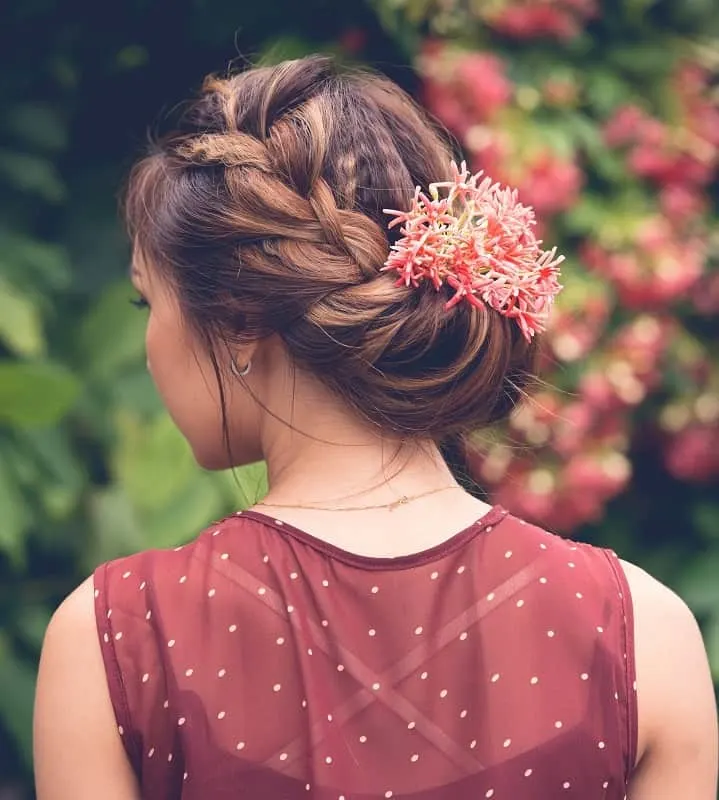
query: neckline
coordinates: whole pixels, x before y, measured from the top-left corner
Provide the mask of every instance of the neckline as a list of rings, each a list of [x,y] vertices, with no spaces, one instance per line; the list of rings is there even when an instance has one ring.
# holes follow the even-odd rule
[[[280,519],[255,510],[247,510],[238,512],[234,515],[235,519],[250,519],[272,528],[334,559],[356,567],[368,570],[407,569],[432,562],[459,548],[475,536],[484,531],[488,532],[507,517],[509,512],[499,505],[493,505],[488,512],[471,524],[438,544],[424,550],[398,556],[371,556],[354,553],[322,539]]]

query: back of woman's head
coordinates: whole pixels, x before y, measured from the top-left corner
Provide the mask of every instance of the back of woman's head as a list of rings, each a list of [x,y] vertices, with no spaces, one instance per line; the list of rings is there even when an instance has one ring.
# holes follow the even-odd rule
[[[403,91],[386,79],[363,71],[341,72],[329,58],[313,57],[246,71],[228,78],[208,77],[201,96],[189,107],[177,129],[157,142],[131,174],[125,206],[129,225],[137,250],[173,285],[185,319],[211,351],[215,364],[223,362],[217,348],[278,334],[297,368],[308,371],[380,428],[402,436],[441,439],[470,431],[507,415],[530,375],[536,345],[525,342],[515,322],[491,310],[461,303],[445,311],[449,288],[396,286],[396,277],[381,271],[396,235],[389,231],[383,209],[409,209],[416,187],[450,178],[451,147],[448,140]]]

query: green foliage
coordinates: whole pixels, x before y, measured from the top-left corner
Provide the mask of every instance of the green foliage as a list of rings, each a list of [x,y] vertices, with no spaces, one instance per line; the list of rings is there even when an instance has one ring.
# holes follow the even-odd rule
[[[212,520],[250,504],[267,490],[262,464],[227,474],[206,474],[195,465],[190,450],[165,413],[144,367],[144,316],[128,303],[134,294],[126,277],[129,252],[119,224],[115,201],[122,178],[156,113],[182,99],[207,71],[222,69],[231,54],[274,61],[320,49],[376,62],[413,89],[418,76],[391,66],[413,60],[427,33],[461,35],[476,49],[491,41],[479,12],[502,3],[414,0],[275,2],[240,6],[227,0],[179,0],[173,6],[173,28],[150,0],[118,5],[114,25],[107,26],[104,6],[87,12],[50,0],[8,8],[0,35],[7,58],[0,87],[0,795],[21,798],[30,793],[32,689],[42,636],[54,607],[102,561],[143,548],[173,546],[189,539]],[[636,482],[613,503],[605,523],[584,527],[578,534],[614,548],[678,588],[702,620],[712,662],[719,678],[719,509],[707,491],[670,479],[649,454],[636,453]],[[616,36],[594,44],[604,55],[584,73],[582,57],[593,29],[569,46],[571,59],[545,44],[514,60],[512,80],[526,87],[520,97],[525,110],[537,102],[531,90],[539,75],[572,82],[581,71],[586,103],[603,118],[638,91],[661,103],[671,30],[707,32],[714,5],[708,0],[672,4],[642,0],[615,1],[607,15],[616,21]],[[643,202],[618,155],[606,148],[598,129],[582,112],[568,110],[559,126],[550,116],[533,118],[531,134],[568,153],[578,147],[593,164],[599,181],[623,186],[619,201],[611,204],[592,186],[562,218],[566,235],[580,238],[598,229],[623,232]],[[508,130],[521,130],[522,115],[507,118]]]

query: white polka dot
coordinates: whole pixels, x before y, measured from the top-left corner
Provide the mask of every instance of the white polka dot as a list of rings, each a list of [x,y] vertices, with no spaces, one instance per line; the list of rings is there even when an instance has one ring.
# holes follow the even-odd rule
[[[344,671],[345,668],[343,664],[338,664],[336,668],[338,672],[340,672]]]
[[[170,648],[174,647],[175,643],[175,641],[174,639],[170,639],[167,643],[168,648]]]
[[[580,675],[580,679],[583,681],[584,681],[588,680],[589,676],[588,673],[583,673]]]
[[[308,704],[307,700],[305,699],[303,699],[301,703],[301,707],[303,708],[307,708]]]
[[[119,632],[115,634],[115,640],[119,641],[123,637],[123,633],[121,632]]]
[[[568,562],[568,567],[573,568],[576,566],[574,562]]]
[[[431,581],[432,580],[436,580],[439,576],[439,574],[437,571],[433,571],[430,576]]]
[[[524,771],[524,777],[530,777],[533,771],[531,768],[529,768]]]
[[[508,559],[512,557],[513,553],[511,550],[507,550],[505,553],[505,558]]]
[[[142,677],[142,681],[143,683],[147,683],[148,682],[150,677],[149,674],[150,673],[144,673]]]
[[[539,547],[541,548],[539,549],[545,550],[547,549],[547,545],[543,543],[540,543]]]
[[[487,532],[491,532],[493,530],[493,526],[487,526],[486,530]]]
[[[490,679],[493,683],[497,682],[500,678],[500,674],[498,673],[494,673],[491,677]]]
[[[410,757],[410,761],[414,763],[418,761],[419,759],[419,754],[415,753]]]
[[[477,744],[477,742],[476,740],[472,740],[469,745],[470,749],[475,749]]]
[[[124,730],[123,726],[119,725],[118,728],[118,732],[121,736],[124,735]]]
[[[183,781],[186,781],[188,777],[188,773],[186,772],[184,772],[183,775]]]
[[[225,676],[226,674],[226,669],[223,668],[219,670],[217,674],[219,679]]]
[[[465,631],[460,634],[459,638],[461,641],[465,641],[468,637],[468,633]]]
[[[155,748],[153,747],[151,747],[148,751],[147,756],[148,758],[152,758],[155,752]]]
[[[194,671],[193,668],[189,668],[185,671],[185,675],[188,677],[190,677],[192,676]]]
[[[104,633],[103,635],[103,639],[105,643],[109,643],[110,639],[108,633]]]
[[[231,633],[236,631],[237,630],[237,626],[236,624],[232,624],[228,627],[228,631],[231,632]]]
[[[519,608],[523,607],[525,603],[526,602],[522,599],[521,599],[516,602],[516,607]]]
[[[571,785],[569,781],[565,781],[563,784],[563,788],[565,789],[569,789]]]
[[[327,579],[323,579],[322,582],[321,581],[323,587],[329,587],[329,582]]]
[[[414,631],[415,635],[421,635],[423,631],[423,627],[421,626],[417,626]]]
[[[581,592],[577,592],[575,596],[579,599],[581,599],[583,598],[583,594]]]
[[[282,520],[276,519],[274,521],[276,525],[281,526],[285,525],[284,524]]]
[[[288,605],[286,610],[287,610],[288,613],[293,613],[294,611],[295,610],[293,605]]]
[[[602,785],[602,786],[605,790],[607,787],[608,789],[609,783],[608,781],[604,781]]]
[[[122,578],[125,579],[129,578],[130,577],[132,573],[129,571],[127,571],[123,573]]]
[[[182,584],[186,582],[187,580],[187,579],[186,575],[184,575],[179,578],[179,583]]]
[[[266,553],[263,557],[263,563],[268,563],[269,561],[269,557]]]
[[[486,597],[487,600],[491,602],[495,598],[495,594],[494,592],[490,592]]]
[[[371,593],[373,594],[377,594],[379,591],[379,587],[377,586],[373,586],[371,589]]]
[[[461,574],[465,571],[466,567],[464,565],[460,565],[457,569],[457,574]]]
[[[281,684],[277,683],[273,685],[273,692],[277,693],[278,692],[281,690]]]
[[[173,754],[171,753],[169,753],[167,759],[168,763],[172,762],[173,758]]]
[[[596,631],[601,634],[602,633],[604,632],[604,628],[601,626],[597,626]]]
[[[260,587],[257,589],[257,593],[259,596],[263,596],[265,595],[267,590],[266,589],[265,587]]]
[[[313,654],[313,652],[312,648],[308,648],[307,650],[307,654],[310,656],[314,655]]]
[[[536,685],[539,681],[539,679],[537,676],[533,676],[530,680],[530,684],[532,685]]]
[[[426,680],[428,676],[428,673],[425,671],[421,673],[420,678],[422,680]]]
[[[307,783],[305,786],[305,790],[308,791],[310,791],[311,787],[311,784]]]
[[[150,620],[152,616],[152,610],[148,610],[145,616],[146,621],[147,620]]]
[[[169,707],[169,701],[167,700],[166,699],[163,703],[163,708],[166,709]]]
[[[549,630],[547,631],[547,635],[549,638],[553,638],[555,635],[555,631],[553,630]]]
[[[243,741],[238,741],[236,745],[236,750],[240,751],[244,749],[246,747],[246,743]]]
[[[440,698],[442,698],[442,699],[446,697],[448,693],[447,689],[442,689],[439,694]]]
[[[276,644],[279,645],[283,645],[285,642],[285,638],[281,636],[276,639]]]
[[[370,630],[369,628],[368,634],[370,637],[374,637],[376,634],[376,630],[372,628]]]
[[[185,724],[186,720],[186,718],[184,717],[180,717],[177,722],[178,726],[181,726]]]
[[[325,619],[324,618],[321,622],[322,627],[328,627],[329,624],[327,620]]]
[[[333,720],[333,716],[331,713],[327,715],[327,718],[328,722],[332,722]]]
[[[463,709],[459,714],[460,718],[466,718],[466,717],[468,713],[467,709]]]
[[[599,749],[603,749],[607,746],[606,745],[604,741],[600,741],[599,743],[598,741],[598,747]]]
[[[563,725],[562,721],[559,721],[559,720],[554,723],[555,728],[560,729],[564,726]]]
[[[366,735],[360,735],[359,737],[359,741],[360,743],[364,743],[368,740],[367,739]]]
[[[413,721],[411,721],[407,724],[407,728],[410,730],[411,730],[415,729],[416,725],[417,724]]]
[[[94,591],[94,597],[96,600],[99,596],[99,591],[100,590],[96,589]]]
[[[633,681],[633,690],[636,691],[637,689],[637,682],[635,681]]]
[[[108,609],[107,614],[106,612],[106,617],[109,619],[112,615],[112,609]]]
[[[539,583],[542,584],[547,584],[547,582],[548,582],[546,577],[540,577],[539,579]]]
[[[285,752],[284,752],[280,754],[279,759],[279,760],[283,761],[287,760],[288,756],[289,755]]]
[[[212,535],[213,537],[218,535],[221,533],[221,529],[216,529],[213,533]]]
[[[298,577],[298,573],[296,572],[292,572],[289,576],[291,580],[296,580]]]
[[[374,691],[378,691],[380,688],[380,683],[378,682],[376,682],[372,684],[372,688]]]
[[[504,748],[508,748],[511,744],[511,738],[508,738],[504,740],[503,745]]]
[[[494,789],[489,789],[485,794],[485,798],[492,798],[494,795]]]
[[[332,758],[331,756],[327,756],[325,759],[326,764],[332,764],[333,759]]]
[[[229,553],[222,553],[220,557],[222,561],[223,560],[228,560],[229,558]]]
[[[385,792],[385,798],[390,798],[393,796],[393,792],[390,790],[389,790]]]

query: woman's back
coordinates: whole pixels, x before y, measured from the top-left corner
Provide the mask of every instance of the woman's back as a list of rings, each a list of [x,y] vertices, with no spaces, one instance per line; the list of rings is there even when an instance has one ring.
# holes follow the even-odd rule
[[[145,797],[418,798],[623,798],[635,758],[637,722],[630,596],[616,555],[550,535],[495,507],[482,520],[428,551],[392,559],[353,555],[253,510],[227,518],[181,549],[147,552],[103,566],[95,573],[96,611],[113,705],[126,749]]]

